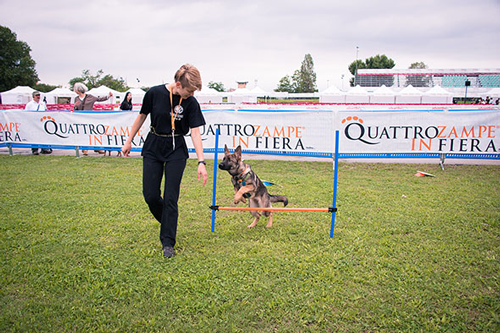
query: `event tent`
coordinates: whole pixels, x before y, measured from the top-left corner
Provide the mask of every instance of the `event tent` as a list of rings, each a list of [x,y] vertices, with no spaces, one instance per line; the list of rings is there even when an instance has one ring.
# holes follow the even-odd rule
[[[358,85],[357,86],[350,89],[346,94],[346,98],[345,102],[348,103],[369,103],[369,97],[368,93],[365,89]]]
[[[500,97],[500,88],[491,88],[493,89],[489,90],[483,94],[481,94],[485,96],[484,97],[488,96],[491,97]]]
[[[269,93],[264,90],[263,89],[259,87],[256,87],[251,90],[250,91],[251,94],[256,96],[259,97],[264,97],[269,95]]]
[[[228,93],[227,100],[230,103],[256,103],[257,101],[257,96],[252,94],[249,89],[245,88],[239,88],[232,92]]]
[[[422,104],[451,104],[453,99],[453,95],[441,87],[440,86],[436,86],[427,91],[428,92],[423,93],[421,101]]]
[[[395,97],[396,95],[394,91],[384,85],[382,85],[382,86],[376,89],[370,96],[370,103],[376,103],[391,104],[395,103]]]
[[[141,89],[137,88],[132,88],[123,93],[123,99],[129,91],[132,95],[132,103],[135,104],[142,104],[145,93],[145,91]]]
[[[399,92],[396,96],[396,103],[399,104],[420,104],[421,102],[422,93],[411,85],[408,85],[408,86]]]
[[[119,92],[115,90],[103,85],[96,88],[90,89],[87,93],[96,97],[100,97],[107,96],[110,91],[113,95],[111,98],[105,101],[101,102],[97,102],[97,103],[106,104],[121,104],[122,101],[125,94],[126,93]]]
[[[62,88],[55,88],[55,89],[47,93],[41,94],[46,98],[47,104],[73,104],[75,99],[77,95],[76,93],[68,89]]]
[[[344,92],[340,91],[337,87],[333,86],[331,86],[319,94],[319,102],[322,103],[345,103],[346,95]]]
[[[2,104],[25,104],[29,103],[32,99],[32,94],[35,90],[30,87],[26,86],[19,86],[12,89],[1,93]]]
[[[218,104],[222,103],[223,97],[221,93],[216,90],[212,88],[205,87],[200,91],[195,91],[195,97],[198,101],[198,103],[214,103]]]

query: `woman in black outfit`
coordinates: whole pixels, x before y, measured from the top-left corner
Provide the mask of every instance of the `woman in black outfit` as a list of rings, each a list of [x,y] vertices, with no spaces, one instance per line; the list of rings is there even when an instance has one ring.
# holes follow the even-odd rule
[[[127,92],[124,99],[122,103],[121,102],[120,110],[124,111],[127,110],[132,110],[133,106],[132,100],[132,96],[131,92]]]

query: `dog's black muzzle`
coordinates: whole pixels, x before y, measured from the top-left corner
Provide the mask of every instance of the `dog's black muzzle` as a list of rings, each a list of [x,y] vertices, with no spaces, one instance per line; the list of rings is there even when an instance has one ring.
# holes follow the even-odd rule
[[[229,164],[224,161],[223,161],[219,164],[219,168],[222,170],[229,170],[230,168]]]

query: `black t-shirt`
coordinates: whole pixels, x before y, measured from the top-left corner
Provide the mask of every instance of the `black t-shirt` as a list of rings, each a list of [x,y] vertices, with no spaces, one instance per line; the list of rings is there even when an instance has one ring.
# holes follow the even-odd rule
[[[206,124],[198,102],[193,96],[182,100],[180,107],[175,120],[175,134],[180,136],[175,136],[175,150],[173,150],[171,132],[171,116],[170,93],[164,84],[149,89],[145,95],[140,113],[150,115],[151,126],[154,127],[155,132],[161,135],[168,135],[167,137],[156,135],[150,132],[147,137],[142,150],[142,156],[149,157],[165,161],[177,159],[188,158],[188,150],[183,136],[189,133],[190,128],[195,128]],[[173,94],[174,114],[175,114],[181,97],[178,95]]]

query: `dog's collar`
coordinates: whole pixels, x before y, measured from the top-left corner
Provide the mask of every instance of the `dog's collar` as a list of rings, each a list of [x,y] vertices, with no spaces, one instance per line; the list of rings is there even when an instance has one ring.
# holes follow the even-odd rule
[[[250,167],[247,165],[245,165],[245,168],[243,172],[236,176],[235,176],[238,180],[240,182],[245,182],[246,180],[249,175]],[[245,186],[245,185],[246,184],[242,185]]]

